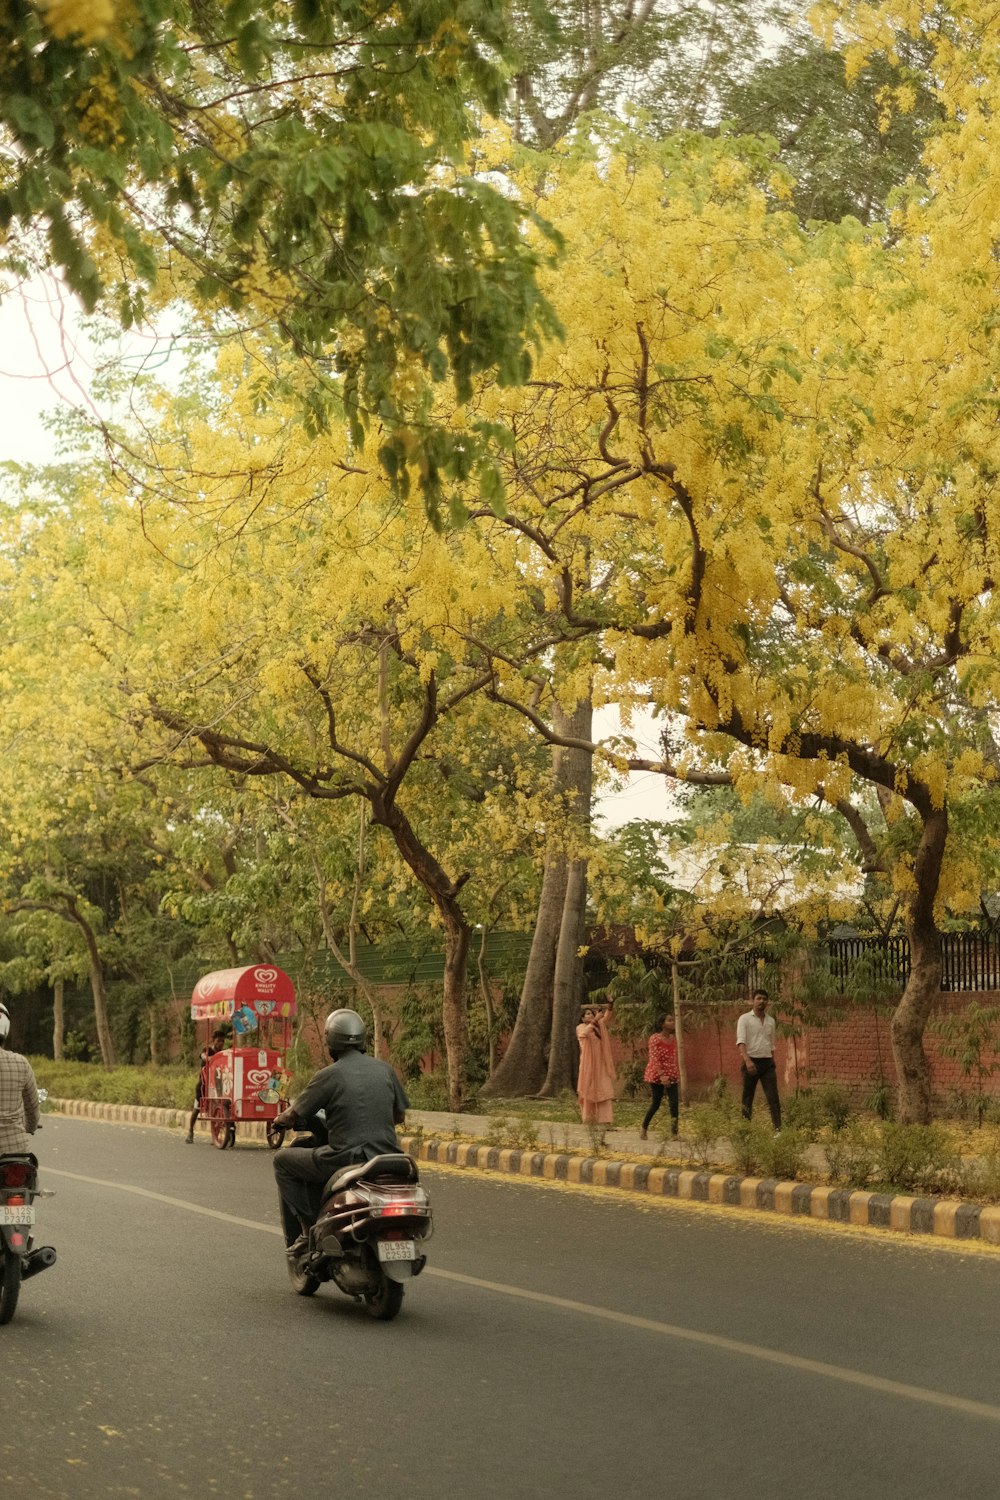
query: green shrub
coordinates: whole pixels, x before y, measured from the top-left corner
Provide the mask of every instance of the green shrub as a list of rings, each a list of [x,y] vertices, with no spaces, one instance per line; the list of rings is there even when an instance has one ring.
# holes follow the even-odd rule
[[[193,1103],[198,1071],[183,1066],[103,1068],[99,1065],[69,1061],[57,1062],[43,1057],[31,1059],[38,1083],[52,1097],[161,1108],[190,1109]]]
[[[713,1165],[717,1158],[718,1143],[729,1136],[733,1123],[731,1113],[717,1104],[708,1103],[694,1106],[684,1114],[684,1136],[689,1148],[689,1162],[703,1170]]]
[[[953,1191],[961,1178],[961,1165],[952,1147],[948,1133],[940,1124],[908,1125],[886,1122],[882,1128],[878,1167],[879,1179],[893,1189],[903,1192],[932,1193]]]
[[[782,1101],[782,1118],[784,1126],[794,1131],[800,1131],[815,1139],[826,1122],[822,1099],[818,1093],[811,1090],[804,1090]]]
[[[435,1112],[446,1112],[449,1108],[449,1093],[447,1075],[442,1072],[434,1072],[407,1080],[404,1086],[411,1108]]]
[[[850,1093],[841,1085],[835,1082],[828,1082],[819,1086],[815,1092],[821,1108],[823,1121],[836,1134],[844,1129],[852,1116],[854,1108]]]
[[[880,1136],[877,1128],[853,1120],[841,1131],[835,1134],[826,1147],[830,1182],[835,1186],[854,1189],[865,1189],[877,1177],[880,1161]]]
[[[807,1134],[791,1129],[784,1129],[777,1135],[765,1133],[761,1142],[760,1155],[762,1175],[785,1181],[796,1180],[803,1176],[806,1162],[806,1151],[811,1139]]]
[[[767,1152],[768,1144],[774,1139],[772,1130],[757,1121],[740,1119],[729,1124],[729,1139],[733,1154],[735,1169],[738,1175],[752,1176],[764,1175],[764,1164],[768,1159]]]

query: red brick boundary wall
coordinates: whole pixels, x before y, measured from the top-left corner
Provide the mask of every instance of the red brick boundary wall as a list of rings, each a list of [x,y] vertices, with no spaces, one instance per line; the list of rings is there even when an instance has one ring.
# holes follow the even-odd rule
[[[889,1013],[846,1001],[832,1010],[828,1025],[806,1027],[797,1038],[779,1038],[775,1056],[779,1077],[785,1092],[833,1081],[859,1095],[868,1093],[880,1075],[892,1089],[897,1083],[889,1031]],[[707,1018],[693,1014],[685,1023],[683,1042],[689,1091],[693,1099],[704,1093],[720,1074],[734,1087],[740,1084],[739,1056],[735,1043],[736,1022],[743,1008],[722,1007]],[[953,1090],[968,1091],[975,1080],[963,1077],[959,1062],[940,1055],[940,1039],[933,1030],[934,1019],[963,1011],[973,999],[983,1007],[1000,1004],[1000,990],[943,996],[924,1034],[924,1047],[931,1065],[932,1087],[941,1095]],[[986,1082],[986,1091],[1000,1096],[1000,1070]],[[784,1018],[780,999],[772,1003],[772,1012],[780,1025]],[[1000,1054],[1000,1030],[996,1043]]]

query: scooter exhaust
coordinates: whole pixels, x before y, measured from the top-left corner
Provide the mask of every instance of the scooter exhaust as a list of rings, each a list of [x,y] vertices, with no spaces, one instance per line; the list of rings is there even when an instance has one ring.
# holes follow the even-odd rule
[[[56,1263],[57,1256],[55,1248],[48,1246],[42,1246],[30,1251],[22,1268],[22,1280],[28,1279]]]

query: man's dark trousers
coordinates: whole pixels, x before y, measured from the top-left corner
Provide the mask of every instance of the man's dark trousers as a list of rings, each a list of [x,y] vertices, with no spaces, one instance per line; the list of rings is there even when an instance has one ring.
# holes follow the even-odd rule
[[[326,1145],[315,1148],[293,1146],[278,1151],[274,1158],[274,1169],[282,1206],[282,1218],[288,1243],[299,1233],[299,1224],[314,1224],[321,1206],[323,1188],[328,1179],[343,1167],[364,1162],[368,1157],[361,1147],[338,1152]],[[292,1230],[292,1214],[298,1221]]]
[[[751,1119],[753,1101],[758,1081],[761,1084],[768,1104],[774,1129],[778,1131],[781,1127],[781,1113],[774,1059],[770,1057],[750,1058],[756,1069],[756,1074],[750,1073],[745,1064],[741,1064],[743,1081],[742,1086],[742,1114],[745,1119]]]

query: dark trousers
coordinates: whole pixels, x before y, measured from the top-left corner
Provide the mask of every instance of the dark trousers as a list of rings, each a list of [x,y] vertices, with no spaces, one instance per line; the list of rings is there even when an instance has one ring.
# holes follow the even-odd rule
[[[756,1074],[749,1073],[745,1064],[741,1064],[742,1076],[742,1116],[749,1120],[751,1116],[754,1097],[758,1081],[761,1085],[770,1111],[773,1127],[777,1130],[781,1128],[781,1113],[774,1059],[770,1057],[750,1058],[756,1069]]]
[[[647,1129],[650,1123],[662,1105],[663,1097],[666,1092],[672,1123],[672,1134],[677,1135],[678,1131],[679,1103],[679,1082],[675,1081],[666,1085],[655,1083],[650,1083],[651,1097],[651,1104],[643,1121],[642,1128]]]
[[[315,1223],[322,1205],[323,1187],[330,1177],[342,1167],[362,1162],[367,1158],[362,1148],[337,1152],[328,1146],[312,1147],[292,1147],[278,1150],[274,1157],[274,1171],[281,1202],[283,1227],[288,1244],[297,1237],[301,1226]]]

